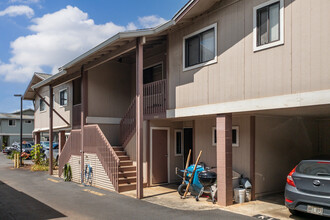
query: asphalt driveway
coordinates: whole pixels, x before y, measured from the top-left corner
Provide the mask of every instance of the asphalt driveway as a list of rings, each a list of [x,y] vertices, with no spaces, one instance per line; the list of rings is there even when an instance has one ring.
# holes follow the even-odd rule
[[[249,217],[220,210],[190,211],[173,209],[146,202],[112,192],[90,187],[83,187],[74,183],[65,182],[57,178],[50,177],[46,172],[32,172],[20,169],[16,170],[10,168],[12,165],[11,161],[7,160],[4,155],[0,152],[0,219],[34,219],[34,220],[63,218],[64,219],[164,219],[242,219],[252,219]]]

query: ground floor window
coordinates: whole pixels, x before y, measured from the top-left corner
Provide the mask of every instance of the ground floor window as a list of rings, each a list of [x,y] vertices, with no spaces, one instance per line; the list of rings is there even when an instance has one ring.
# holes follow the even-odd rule
[[[235,147],[239,147],[239,126],[232,126],[232,146]],[[217,134],[216,129],[214,126],[212,129],[212,145],[215,146],[216,146],[217,140]]]
[[[181,130],[175,130],[175,156],[182,156],[183,154],[183,131]]]

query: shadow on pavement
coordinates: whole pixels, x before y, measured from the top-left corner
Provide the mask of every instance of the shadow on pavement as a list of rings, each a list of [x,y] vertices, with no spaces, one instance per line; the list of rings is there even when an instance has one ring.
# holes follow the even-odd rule
[[[67,217],[66,216],[43,203],[35,199],[24,193],[18,191],[4,183],[0,180],[0,219],[30,219],[39,220],[50,219],[54,218]]]

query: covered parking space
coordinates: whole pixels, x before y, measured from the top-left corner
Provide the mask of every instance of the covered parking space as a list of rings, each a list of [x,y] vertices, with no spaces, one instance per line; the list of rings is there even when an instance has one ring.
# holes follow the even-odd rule
[[[324,154],[330,154],[330,105],[322,105],[318,106],[314,106],[285,109],[270,110],[254,113],[256,118],[255,125],[255,188],[256,198],[271,194],[283,192],[286,182],[286,177],[291,170],[303,159],[307,159],[313,156]]]

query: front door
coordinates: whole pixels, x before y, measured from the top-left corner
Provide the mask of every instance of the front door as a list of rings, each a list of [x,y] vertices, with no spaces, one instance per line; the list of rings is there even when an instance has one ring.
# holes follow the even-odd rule
[[[168,157],[167,146],[168,136],[167,138],[168,133],[167,130],[159,130],[153,129],[152,132],[152,184],[155,184],[168,183]]]
[[[191,128],[184,128],[184,166],[186,163],[189,152],[190,149],[191,151],[190,164],[194,163],[193,160],[193,129]]]

